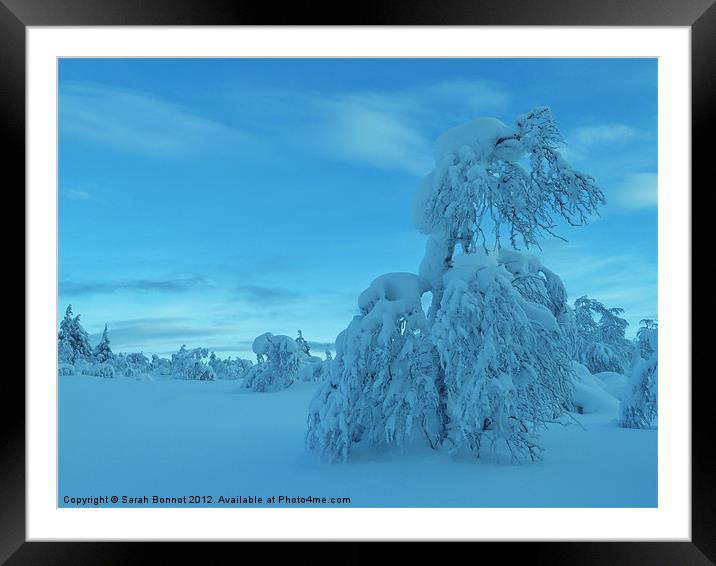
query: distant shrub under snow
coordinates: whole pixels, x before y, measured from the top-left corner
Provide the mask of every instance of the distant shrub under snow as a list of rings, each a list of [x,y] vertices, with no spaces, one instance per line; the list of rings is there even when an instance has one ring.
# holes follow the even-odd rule
[[[254,340],[252,348],[257,357],[257,362],[246,374],[243,387],[259,392],[275,391],[287,388],[297,379],[300,366],[299,346],[294,339],[284,335],[276,335],[268,332],[259,336]]]
[[[107,378],[111,378],[115,377],[115,368],[111,363],[107,362],[100,363],[96,363],[90,364],[83,368],[82,374],[92,376]]]
[[[74,375],[75,369],[73,365],[68,363],[58,362],[58,376],[67,376]]]
[[[208,355],[208,349],[204,348],[197,348],[189,350],[183,344],[179,351],[172,355],[170,364],[172,377],[183,379],[209,381],[214,380],[216,376],[213,368],[203,361]]]

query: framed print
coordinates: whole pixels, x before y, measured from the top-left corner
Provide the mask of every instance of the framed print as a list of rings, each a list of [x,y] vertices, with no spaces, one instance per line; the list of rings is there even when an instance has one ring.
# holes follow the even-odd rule
[[[4,2],[2,45],[8,163],[26,189],[26,406],[6,428],[2,552],[8,563],[122,561],[146,551],[140,541],[321,541],[426,540],[530,542],[505,551],[554,563],[710,563],[714,556],[713,455],[704,379],[691,372],[691,184],[703,167],[713,90],[714,7],[706,0],[679,7],[629,3],[627,9],[547,1],[530,10],[507,5],[485,11],[455,3],[409,10],[365,5],[356,21],[329,20],[304,12],[275,23],[269,14],[187,3],[145,7],[112,4]]]

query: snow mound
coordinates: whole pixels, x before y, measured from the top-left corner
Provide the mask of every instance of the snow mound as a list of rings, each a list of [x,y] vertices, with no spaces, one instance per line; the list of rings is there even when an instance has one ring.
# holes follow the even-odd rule
[[[555,332],[559,330],[559,326],[554,316],[545,306],[522,299],[522,308],[529,319],[540,324],[546,330]]]
[[[603,388],[601,381],[591,374],[585,366],[577,362],[572,362],[577,378],[574,383],[574,393],[573,398],[579,412],[586,414],[592,414],[596,413],[600,414],[611,413],[617,415],[619,408],[619,400]]]
[[[537,273],[541,271],[543,267],[539,259],[532,255],[501,247],[498,251],[498,261],[511,273],[516,277],[524,276]]]
[[[601,372],[594,374],[594,377],[601,383],[603,388],[613,396],[618,399],[623,399],[627,390],[629,378],[623,374],[615,372]]]
[[[258,355],[268,354],[275,348],[290,352],[298,352],[298,347],[294,339],[285,335],[274,335],[270,332],[266,332],[255,339],[252,345],[253,352]]]
[[[487,267],[493,267],[497,265],[497,263],[494,258],[482,250],[478,249],[474,253],[457,255],[453,260],[453,267],[456,271],[464,268],[475,269],[479,269]]]
[[[379,303],[394,303],[393,309],[397,311],[403,311],[415,304],[420,304],[420,297],[427,290],[428,286],[422,278],[415,274],[403,272],[385,274],[375,279],[371,284],[358,298],[358,306],[364,314],[369,312]]]

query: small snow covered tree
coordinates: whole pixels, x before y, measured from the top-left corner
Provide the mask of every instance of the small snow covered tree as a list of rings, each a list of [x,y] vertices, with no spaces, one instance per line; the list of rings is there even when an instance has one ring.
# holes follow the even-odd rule
[[[303,353],[308,356],[310,356],[310,347],[308,343],[304,338],[300,329],[298,331],[298,336],[296,339],[297,344],[299,347],[299,351]]]
[[[73,365],[65,362],[58,362],[58,376],[67,376],[74,375],[76,370]]]
[[[575,300],[574,314],[576,325],[576,360],[586,366],[591,373],[609,372],[628,373],[632,345],[625,337],[625,332],[628,322],[619,316],[624,310],[620,308],[607,308],[599,301],[583,296]]]
[[[638,358],[647,359],[651,356],[653,349],[651,345],[652,331],[656,331],[658,328],[658,323],[652,319],[642,319],[640,322],[640,328],[638,329],[635,337],[636,351]]]
[[[327,361],[331,361],[333,360],[333,356],[328,346],[326,346],[325,355],[325,360]]]
[[[106,323],[100,340],[93,352],[93,357],[96,362],[102,363],[107,362],[112,360],[114,356],[110,346],[110,341],[108,335],[108,327]]]
[[[107,378],[113,378],[115,375],[115,357],[110,347],[107,324],[105,324],[104,330],[99,342],[95,347],[92,353],[91,359],[87,359],[85,363],[82,363],[81,372],[84,375],[88,375]]]
[[[153,374],[162,376],[166,376],[171,375],[171,364],[170,360],[161,357],[156,354],[152,354],[152,355],[149,367],[149,371]]]
[[[239,358],[233,359],[230,356],[226,359],[219,359],[214,352],[210,353],[208,364],[213,370],[217,379],[235,380],[241,378],[253,365],[251,361]]]
[[[88,362],[83,365],[81,372],[83,375],[87,375],[106,378],[113,378],[116,374],[115,364],[109,361],[105,362]]]
[[[190,350],[186,349],[186,345],[182,345],[179,351],[171,356],[171,370],[172,374],[175,378],[192,380],[199,380],[206,381],[215,379],[215,374],[213,368],[203,361],[209,354],[207,348],[197,348]]]
[[[658,411],[658,330],[655,326],[643,330],[640,340],[648,341],[649,353],[647,358],[640,358],[632,369],[627,393],[621,403],[619,423],[624,428],[647,428],[656,420]]]
[[[229,357],[226,361],[227,370],[226,374],[228,379],[238,379],[244,377],[250,370],[253,366],[253,362],[251,360],[239,358],[232,359]]]
[[[58,335],[58,357],[60,362],[65,363],[74,364],[81,360],[88,360],[93,356],[88,334],[80,323],[80,315],[73,316],[72,305],[67,306],[65,317],[60,324],[60,329]]]
[[[246,374],[243,387],[260,392],[276,391],[287,388],[296,380],[300,366],[299,346],[296,341],[285,335],[276,335],[268,332],[259,336],[254,340],[252,348],[257,357],[257,363]]]
[[[58,362],[65,364],[72,364],[74,359],[74,352],[72,344],[70,340],[70,335],[73,322],[72,304],[68,305],[68,306],[64,317],[60,324],[60,329],[58,335]]]
[[[298,330],[298,337],[295,339],[298,347],[298,355],[300,359],[300,367],[298,371],[298,376],[301,381],[318,381],[323,377],[324,371],[324,362],[320,357],[311,355],[309,343],[304,338],[301,330]]]
[[[538,108],[517,118],[511,127],[493,118],[480,118],[440,135],[434,146],[435,170],[421,183],[413,203],[414,223],[428,238],[419,274],[390,274],[377,279],[359,300],[361,312],[339,336],[329,377],[317,393],[309,409],[307,447],[330,460],[345,460],[352,444],[366,440],[371,445],[403,445],[421,435],[433,448],[445,445],[483,457],[493,450],[511,455],[514,460],[538,457],[539,450],[535,442],[538,428],[572,407],[571,390],[570,330],[575,324],[560,278],[537,261],[506,248],[538,246],[541,235],[555,235],[557,220],[573,225],[583,224],[606,199],[590,177],[572,169],[558,151],[562,140],[549,108]],[[421,297],[428,292],[432,295],[427,317],[422,312]]]
[[[129,370],[126,374],[128,376],[134,376],[148,373],[150,369],[150,360],[141,352],[137,353],[132,353],[126,354],[126,363]]]
[[[118,374],[127,377],[137,377],[149,374],[153,369],[149,359],[142,353],[121,353],[114,355],[110,362]]]
[[[217,378],[218,379],[222,379],[224,375],[226,370],[225,365],[222,360],[218,358],[212,350],[209,357],[208,364],[213,370]]]

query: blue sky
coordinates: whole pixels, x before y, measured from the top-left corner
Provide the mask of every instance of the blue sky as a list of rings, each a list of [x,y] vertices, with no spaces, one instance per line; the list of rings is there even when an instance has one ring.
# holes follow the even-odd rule
[[[95,341],[107,321],[114,350],[169,354],[183,344],[212,348],[219,354],[250,357],[252,338],[266,331],[294,336],[299,328],[321,353],[357,312],[356,297],[374,278],[386,272],[417,271],[426,240],[411,224],[411,197],[422,177],[432,169],[431,143],[442,131],[479,116],[494,116],[508,123],[535,106],[550,105],[568,144],[563,153],[576,168],[594,176],[609,202],[588,226],[560,230],[569,243],[549,240],[537,255],[564,280],[571,300],[585,294],[612,306],[624,307],[632,335],[640,318],[657,316],[657,63],[655,59],[61,59],[59,65],[59,315],[70,302]]]

